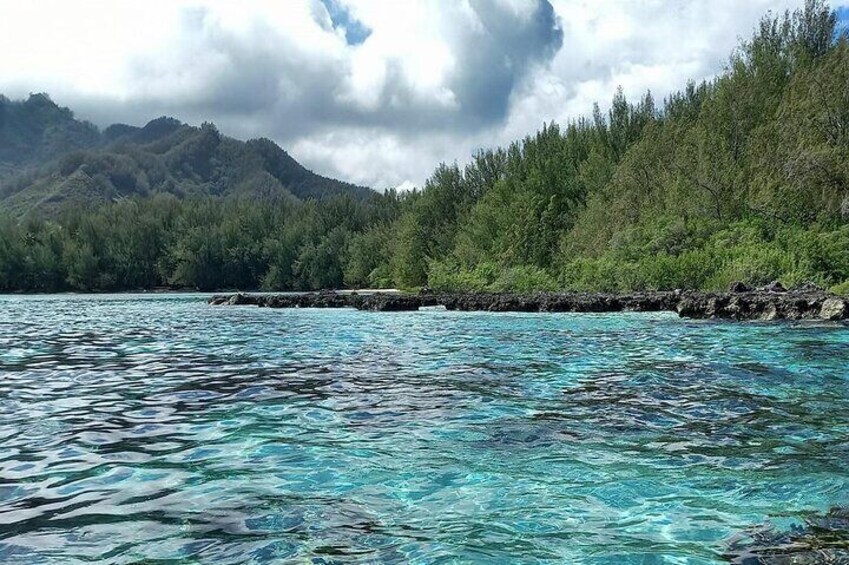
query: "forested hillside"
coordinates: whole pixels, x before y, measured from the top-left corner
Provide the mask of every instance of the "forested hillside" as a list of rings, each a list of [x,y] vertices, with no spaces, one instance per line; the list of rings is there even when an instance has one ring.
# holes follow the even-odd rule
[[[100,140],[100,131],[92,124],[76,120],[69,109],[57,107],[45,94],[33,94],[25,101],[14,102],[0,94],[0,177],[49,161],[71,151],[89,148],[97,145]]]
[[[16,215],[33,214],[45,216],[73,205],[91,207],[128,198],[141,198],[157,194],[171,194],[182,197],[245,195],[259,199],[290,197],[306,199],[346,193],[362,198],[370,196],[371,190],[317,175],[306,169],[270,140],[260,139],[243,142],[221,135],[214,125],[207,123],[198,128],[186,125],[173,118],[158,118],[141,128],[117,123],[100,132],[93,124],[76,120],[69,109],[58,107],[46,94],[34,94],[24,101],[14,102],[0,96],[0,209]]]
[[[6,290],[131,289],[168,285],[197,288],[290,289],[370,286],[429,287],[464,290],[724,288],[734,279],[759,284],[778,279],[790,286],[805,280],[849,292],[849,41],[836,29],[837,17],[824,2],[809,0],[797,13],[766,17],[752,36],[731,55],[726,72],[711,82],[689,85],[661,102],[648,94],[633,102],[617,91],[610,110],[563,125],[546,124],[539,132],[507,147],[480,152],[466,166],[440,165],[420,191],[360,198],[345,194],[319,200],[239,198],[240,176],[222,177],[182,199],[163,195],[147,197],[153,190],[156,167],[135,159],[144,175],[138,195],[91,210],[64,206],[52,215],[8,216],[0,226],[0,287]],[[205,178],[188,157],[185,165],[167,167],[181,178]],[[49,176],[67,181],[82,167],[73,162]],[[209,127],[193,134],[193,144],[219,135]],[[231,194],[230,198],[209,198],[218,193]]]

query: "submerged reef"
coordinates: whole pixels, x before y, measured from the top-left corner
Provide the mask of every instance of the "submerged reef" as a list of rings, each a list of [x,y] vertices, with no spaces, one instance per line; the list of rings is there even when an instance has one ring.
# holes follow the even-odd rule
[[[849,564],[849,507],[834,507],[824,514],[816,514],[805,519],[803,525],[794,525],[785,530],[780,530],[768,525],[755,526],[735,536],[730,540],[728,550],[724,557],[728,562],[739,565],[802,565],[825,564]]]

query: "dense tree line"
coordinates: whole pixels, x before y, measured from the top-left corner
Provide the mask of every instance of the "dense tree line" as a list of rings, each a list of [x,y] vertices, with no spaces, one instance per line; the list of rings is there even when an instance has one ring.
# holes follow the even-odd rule
[[[339,288],[347,281],[354,286],[366,283],[368,278],[357,278],[353,273],[371,271],[370,258],[348,251],[356,234],[390,221],[402,201],[392,190],[384,195],[375,195],[370,202],[344,195],[317,201],[303,202],[289,198],[267,199],[260,205],[252,198],[227,199],[215,198],[179,199],[171,195],[129,199],[93,210],[67,208],[49,220],[32,218],[22,221],[8,216],[0,220],[0,290],[60,291],[65,290],[102,291],[166,287],[208,290],[222,288],[287,289]]]
[[[837,17],[823,1],[808,0],[802,10],[764,19],[752,37],[734,52],[724,73],[711,82],[691,84],[659,103],[649,94],[631,102],[618,90],[607,113],[599,111],[561,127],[553,123],[509,147],[481,151],[465,166],[441,164],[420,190],[363,198],[340,196],[320,199],[213,197],[179,199],[171,196],[136,197],[88,211],[66,207],[54,216],[7,217],[0,222],[0,288],[7,290],[101,290],[157,287],[298,289],[385,286],[475,290],[691,288],[723,288],[733,279],[758,284],[778,279],[790,286],[805,280],[849,292],[849,40],[837,30]]]

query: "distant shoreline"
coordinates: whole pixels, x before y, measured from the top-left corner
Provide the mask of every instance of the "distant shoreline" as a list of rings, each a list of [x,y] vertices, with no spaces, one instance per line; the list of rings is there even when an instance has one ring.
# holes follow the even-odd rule
[[[98,290],[89,292],[76,290],[51,292],[47,291],[42,292],[34,291],[16,291],[0,292],[0,297],[7,296],[86,296],[109,295],[145,295],[168,294],[203,294],[207,295],[224,294],[234,294],[245,293],[253,295],[297,295],[330,292],[342,295],[355,294],[403,294],[402,290],[391,288],[382,289],[376,288],[358,289],[322,290],[265,291],[260,290],[228,289],[200,290],[183,288],[179,289],[157,288],[153,289],[119,290],[109,291]]]

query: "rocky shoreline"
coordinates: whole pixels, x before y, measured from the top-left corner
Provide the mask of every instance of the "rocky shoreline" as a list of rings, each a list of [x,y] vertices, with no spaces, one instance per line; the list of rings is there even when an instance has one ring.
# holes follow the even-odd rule
[[[672,311],[683,317],[701,319],[756,320],[849,320],[849,297],[834,295],[812,285],[807,285],[788,291],[775,283],[759,289],[751,289],[736,282],[727,292],[672,291],[650,291],[625,294],[593,293],[446,293],[423,292],[418,294],[386,293],[379,292],[368,294],[325,292],[297,294],[243,294],[215,295],[208,300],[211,305],[249,305],[271,308],[353,308],[370,311],[413,311],[423,307],[443,307],[449,310],[465,311],[516,312],[641,312]]]

